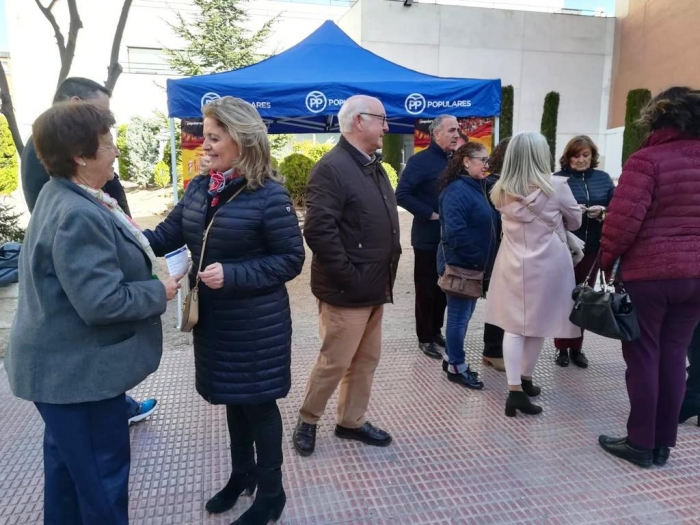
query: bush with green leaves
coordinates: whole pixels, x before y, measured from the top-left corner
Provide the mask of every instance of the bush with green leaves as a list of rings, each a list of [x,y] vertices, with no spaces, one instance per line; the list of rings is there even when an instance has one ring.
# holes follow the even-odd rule
[[[154,184],[160,188],[164,188],[170,186],[172,183],[172,178],[170,169],[166,163],[162,160],[157,163],[154,172]]]
[[[281,163],[279,167],[279,175],[283,178],[285,186],[289,192],[292,199],[295,204],[301,206],[305,205],[306,195],[306,191],[309,175],[315,163],[312,159],[300,153],[292,153],[285,158]]]
[[[293,152],[301,154],[312,160],[314,163],[319,161],[323,155],[330,151],[334,146],[333,142],[315,143],[309,140],[300,142],[296,143],[292,146]]]
[[[387,134],[383,136],[382,153],[384,156],[384,162],[392,166],[394,171],[398,172],[402,161],[402,157],[404,138],[402,134]]]
[[[18,186],[18,161],[14,141],[6,119],[4,115],[0,115],[0,194],[8,194],[16,190]]]
[[[625,126],[623,135],[622,158],[623,166],[627,160],[642,144],[646,136],[646,130],[639,126],[637,122],[643,109],[651,99],[651,92],[647,89],[637,89],[629,91],[627,98],[626,105]]]
[[[127,138],[128,124],[123,124],[118,127],[116,139],[116,145],[120,155],[118,162],[118,170],[120,179],[125,180],[130,180],[131,173],[130,172],[129,156]]]
[[[130,122],[126,130],[126,159],[128,163],[129,176],[125,180],[130,180],[143,187],[153,183],[155,168],[159,160],[159,145],[158,135],[161,130],[161,126],[157,118],[150,118],[134,117]]]
[[[395,189],[398,183],[398,176],[397,172],[394,167],[386,162],[381,162],[382,166],[386,172],[392,187]]]
[[[543,112],[541,123],[541,131],[548,143],[551,155],[551,169],[554,170],[555,166],[556,144],[556,140],[558,117],[558,113],[560,101],[560,95],[556,92],[549,92],[545,98]]]
[[[11,205],[0,201],[0,244],[4,244],[6,242],[22,242],[24,238],[24,231],[19,226],[19,221],[21,217],[21,214],[15,212]]]

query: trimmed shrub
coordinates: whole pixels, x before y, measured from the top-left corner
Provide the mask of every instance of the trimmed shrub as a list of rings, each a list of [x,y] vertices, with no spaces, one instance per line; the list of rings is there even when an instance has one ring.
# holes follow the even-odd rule
[[[0,115],[0,194],[9,194],[16,190],[18,186],[18,175],[19,171],[15,145],[6,119],[4,115]]]
[[[505,138],[512,136],[513,128],[514,95],[514,89],[512,85],[502,87],[501,113],[500,116],[498,143]]]
[[[625,127],[623,135],[622,160],[623,166],[627,160],[642,144],[646,136],[646,132],[637,123],[641,112],[651,99],[651,92],[646,89],[636,89],[628,92],[626,104]]]
[[[392,187],[395,189],[398,183],[398,174],[396,169],[391,165],[386,162],[382,161],[381,164],[387,174]]]
[[[392,166],[393,170],[397,173],[399,173],[402,159],[403,141],[403,135],[399,134],[388,134],[383,136],[383,143],[382,152],[384,156],[384,162]]]
[[[318,162],[323,155],[331,150],[335,145],[334,143],[330,142],[315,144],[309,140],[296,143],[292,146],[293,153],[301,154],[312,160],[314,163]]]
[[[551,155],[551,168],[553,172],[555,167],[556,145],[556,136],[557,130],[558,112],[560,100],[560,95],[556,92],[549,92],[545,98],[543,112],[541,123],[541,132],[546,139],[550,149]]]
[[[305,205],[306,193],[306,188],[309,175],[315,163],[311,158],[299,153],[292,153],[285,158],[281,163],[279,167],[279,174],[283,177],[285,186],[289,192],[292,199],[295,204],[301,206]]]
[[[169,166],[165,162],[161,160],[157,164],[154,171],[154,182],[158,187],[163,188],[170,186],[172,183],[172,179],[171,172]]]

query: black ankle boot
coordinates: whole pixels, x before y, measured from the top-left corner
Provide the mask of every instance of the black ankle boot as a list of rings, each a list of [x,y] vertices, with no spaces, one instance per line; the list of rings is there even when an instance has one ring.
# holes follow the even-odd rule
[[[684,402],[681,408],[679,419],[679,423],[683,423],[687,420],[694,416],[698,416],[698,421],[697,425],[700,426],[700,405],[696,406],[688,402]]]
[[[252,496],[255,491],[257,480],[254,472],[242,474],[232,474],[226,486],[206,503],[205,508],[209,513],[216,514],[225,512],[234,507],[241,494],[245,493],[246,496]]]
[[[652,453],[653,459],[653,464],[657,466],[664,466],[669,458],[670,454],[670,447],[660,446],[655,448],[654,448]]]
[[[286,503],[286,496],[283,490],[277,496],[271,496],[258,492],[252,506],[242,515],[230,525],[267,525],[271,521],[275,522],[280,518]]]
[[[506,402],[505,411],[505,415],[509,417],[515,417],[518,409],[525,414],[529,414],[534,415],[542,412],[542,407],[532,404],[527,395],[524,391],[510,391]]]
[[[523,390],[528,397],[535,397],[539,396],[541,392],[541,387],[533,385],[532,379],[527,380],[521,377],[521,385]]]

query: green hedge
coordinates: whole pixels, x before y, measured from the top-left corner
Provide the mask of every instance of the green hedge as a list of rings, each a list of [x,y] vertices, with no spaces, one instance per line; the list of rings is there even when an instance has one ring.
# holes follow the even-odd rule
[[[558,116],[558,112],[560,101],[560,95],[556,92],[549,92],[545,98],[543,112],[541,123],[541,132],[546,139],[550,149],[551,157],[551,168],[553,171],[555,167],[556,145],[556,139]]]
[[[15,145],[6,119],[4,115],[0,115],[0,194],[9,194],[16,190],[18,186],[18,175],[19,171]]]
[[[127,138],[128,124],[123,124],[118,127],[116,141],[116,145],[120,155],[118,162],[119,177],[123,180],[130,180],[130,174],[129,152],[128,147]]]
[[[623,165],[632,154],[640,147],[646,136],[646,132],[637,123],[641,112],[651,99],[651,92],[647,89],[636,89],[628,92],[626,104],[625,127],[623,137],[622,160]]]
[[[325,154],[331,150],[336,145],[330,142],[320,143],[314,143],[309,140],[300,142],[296,143],[292,146],[293,153],[301,154],[310,159],[315,163]]]
[[[388,134],[383,136],[383,143],[382,152],[384,156],[384,162],[392,166],[393,170],[397,173],[399,172],[402,159],[403,141],[403,135],[399,134]]]
[[[386,172],[392,187],[395,189],[398,183],[398,172],[394,168],[394,167],[386,162],[382,161],[381,164]]]
[[[279,174],[283,177],[284,183],[294,203],[300,206],[304,206],[306,198],[306,188],[309,175],[315,163],[311,158],[299,153],[292,153],[283,159],[279,167]]]
[[[499,132],[498,143],[505,138],[512,136],[513,126],[514,96],[514,90],[513,86],[510,85],[502,87],[501,113],[500,115]]]

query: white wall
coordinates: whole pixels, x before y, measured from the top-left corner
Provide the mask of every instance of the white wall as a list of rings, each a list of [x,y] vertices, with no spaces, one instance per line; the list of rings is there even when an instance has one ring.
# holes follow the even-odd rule
[[[622,153],[624,126],[607,130],[605,137],[605,148],[608,154],[601,162],[601,169],[605,170],[615,180],[619,179],[622,169]]]
[[[604,153],[614,35],[614,18],[607,18],[418,3],[406,8],[402,3],[383,0],[361,0],[338,22],[344,30],[356,15],[355,10],[361,9],[361,33],[358,40],[364,47],[394,62],[425,73],[446,76],[473,78],[501,78],[503,85],[513,85],[515,94],[514,109],[514,131],[539,130],[545,94],[556,90],[561,96],[558,125],[557,158],[569,139],[580,133],[589,134]]]

